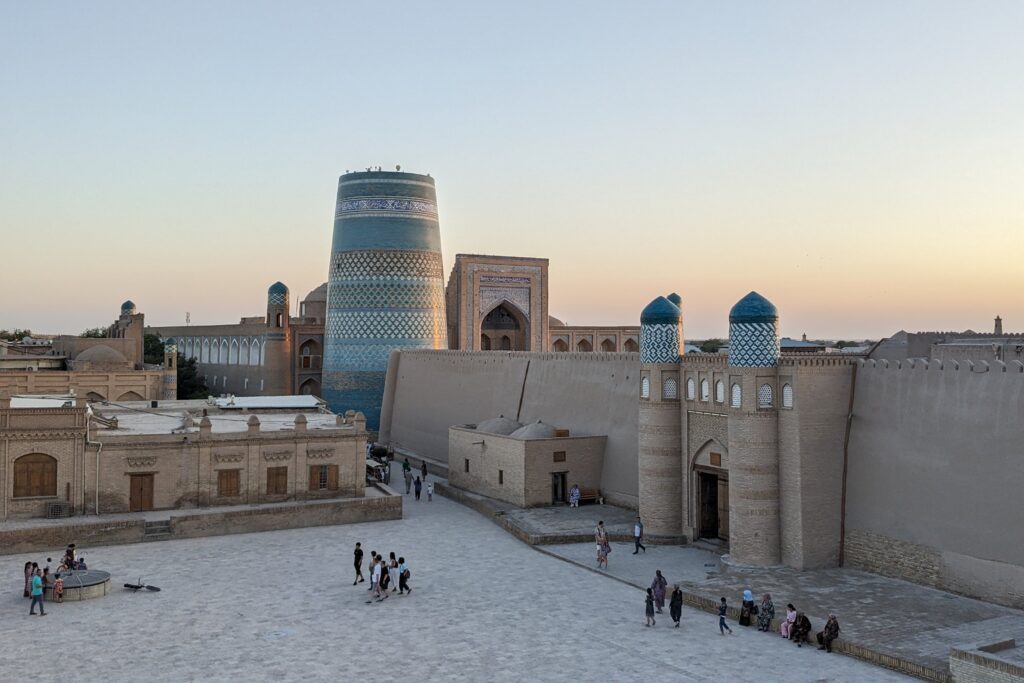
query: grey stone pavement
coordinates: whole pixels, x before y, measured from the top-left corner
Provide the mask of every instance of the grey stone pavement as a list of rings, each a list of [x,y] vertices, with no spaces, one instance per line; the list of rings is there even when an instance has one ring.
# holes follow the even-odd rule
[[[592,538],[598,521],[604,521],[606,527],[613,538],[623,538],[632,537],[636,512],[609,505],[599,505],[589,504],[576,508],[564,506],[523,509],[509,506],[504,512],[505,516],[514,520],[516,524],[529,533],[537,535],[548,534],[558,535],[573,534],[582,534]]]
[[[404,520],[83,549],[94,567],[112,572],[115,587],[110,596],[78,603],[48,604],[47,617],[28,617],[28,601],[21,597],[22,563],[45,558],[45,554],[0,556],[0,575],[6,588],[0,594],[0,680],[200,681],[365,679],[542,681],[896,681],[908,678],[851,658],[795,646],[740,628],[734,636],[719,636],[715,616],[685,608],[682,629],[670,629],[667,614],[652,628],[644,628],[642,594],[634,588],[530,548],[472,510],[436,496],[433,502],[407,500]],[[414,593],[367,605],[365,585],[351,586],[351,550],[357,539],[368,550],[402,553],[410,563]],[[644,575],[647,567],[632,563],[620,543],[611,557],[612,569]],[[120,584],[141,578],[164,589],[159,593],[129,593]],[[670,553],[650,553],[640,561],[669,560]]]
[[[940,671],[947,671],[949,650],[953,645],[974,647],[1011,638],[1024,643],[1024,612],[897,580],[851,569],[837,569],[802,572],[786,568],[742,569],[721,566],[718,554],[692,547],[648,545],[648,552],[633,556],[633,544],[614,543],[607,573],[636,585],[648,586],[659,568],[671,584],[679,583],[684,590],[714,599],[724,596],[732,606],[739,606],[744,588],[752,589],[758,602],[765,591],[772,595],[777,616],[784,616],[786,604],[790,602],[808,614],[815,632],[821,629],[830,610],[838,614],[842,638],[879,652],[901,657]],[[543,550],[588,567],[596,567],[594,543],[543,546]],[[752,636],[789,647],[778,635],[759,633],[751,626]]]

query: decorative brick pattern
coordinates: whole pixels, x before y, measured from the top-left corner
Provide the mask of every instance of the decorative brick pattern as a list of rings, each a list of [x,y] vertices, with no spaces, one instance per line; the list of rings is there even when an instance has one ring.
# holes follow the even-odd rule
[[[678,363],[680,358],[680,326],[668,324],[646,324],[641,326],[640,335],[640,363],[651,364]]]
[[[780,356],[780,346],[776,323],[763,322],[765,323],[730,323],[729,353],[729,365],[736,367],[776,367]]]

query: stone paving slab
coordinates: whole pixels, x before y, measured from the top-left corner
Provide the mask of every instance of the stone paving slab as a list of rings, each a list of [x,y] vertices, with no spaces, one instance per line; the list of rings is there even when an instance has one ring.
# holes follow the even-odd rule
[[[743,589],[750,588],[758,597],[765,592],[771,592],[778,616],[783,616],[788,601],[807,613],[815,631],[822,629],[829,610],[838,614],[844,640],[942,672],[948,672],[948,657],[951,646],[976,646],[1011,638],[1024,642],[1024,612],[849,568],[801,572],[787,567],[744,569],[723,566],[717,554],[693,547],[648,546],[648,551],[634,556],[632,544],[614,543],[607,573],[638,586],[648,586],[659,568],[671,584],[678,582],[684,590],[715,601],[725,595],[732,606],[739,606]],[[586,567],[596,565],[593,543],[545,546],[546,551]],[[758,633],[754,634],[770,640],[779,638]]]
[[[796,648],[745,629],[730,637],[718,635],[715,616],[686,608],[681,629],[667,628],[667,618],[658,618],[656,627],[644,628],[642,596],[636,589],[531,549],[477,513],[442,498],[416,502],[407,497],[402,520],[171,541],[88,549],[96,568],[111,571],[115,585],[139,579],[164,589],[159,593],[115,591],[102,599],[47,606],[47,617],[28,617],[28,601],[21,597],[22,564],[46,555],[0,557],[0,636],[5,656],[0,658],[0,680],[195,681],[421,680],[426,681],[634,681],[889,682],[909,679],[854,659]],[[365,585],[351,586],[351,549],[360,540],[366,549],[405,554],[412,568],[414,593],[367,605]],[[611,565],[622,564],[623,549],[617,547]]]

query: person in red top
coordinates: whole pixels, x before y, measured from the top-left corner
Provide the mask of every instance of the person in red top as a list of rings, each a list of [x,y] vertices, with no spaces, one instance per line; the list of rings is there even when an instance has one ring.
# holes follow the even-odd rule
[[[53,587],[53,594],[55,598],[57,603],[62,603],[63,597],[64,582],[62,578],[60,573],[55,574],[55,579]]]

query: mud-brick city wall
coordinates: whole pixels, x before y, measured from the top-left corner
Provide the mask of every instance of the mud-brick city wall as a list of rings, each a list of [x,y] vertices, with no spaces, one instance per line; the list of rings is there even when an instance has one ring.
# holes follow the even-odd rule
[[[636,508],[638,485],[637,455],[638,437],[639,355],[634,353],[561,353],[416,351],[393,351],[388,367],[379,441],[392,443],[395,447],[442,462],[448,461],[448,428],[453,425],[472,424],[501,415],[527,423],[539,420],[571,431],[573,436],[608,436],[600,488],[607,501]]]
[[[1024,607],[1024,526],[1021,522],[1024,480],[1024,365],[1019,364],[918,361],[867,361],[857,369],[855,399],[849,449],[845,547],[845,564],[1017,607]]]

